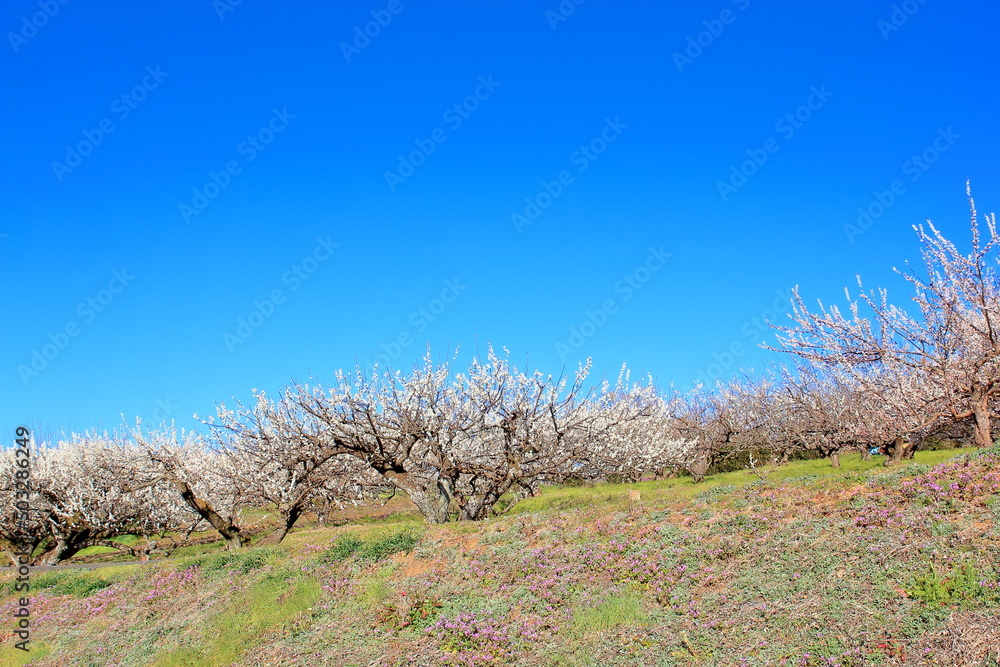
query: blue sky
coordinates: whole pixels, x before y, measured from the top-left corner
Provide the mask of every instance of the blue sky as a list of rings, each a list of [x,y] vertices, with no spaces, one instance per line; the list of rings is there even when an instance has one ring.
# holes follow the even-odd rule
[[[462,362],[489,343],[508,347],[515,358],[556,374],[592,356],[597,373],[628,365],[680,386],[776,358],[755,345],[771,335],[762,320],[782,320],[789,288],[798,283],[808,300],[838,301],[856,273],[902,297],[906,288],[890,269],[918,256],[911,225],[929,218],[963,243],[968,237],[964,182],[970,178],[981,211],[1000,209],[1000,130],[996,121],[997,32],[1000,6],[989,2],[789,2],[754,0],[689,2],[519,1],[463,3],[422,0],[311,2],[69,2],[12,0],[0,10],[5,140],[0,160],[0,287],[6,316],[0,335],[0,429],[30,423],[47,432],[118,426],[122,418],[171,419],[188,428],[223,399],[377,360],[408,369],[429,344],[441,356],[460,346]]]

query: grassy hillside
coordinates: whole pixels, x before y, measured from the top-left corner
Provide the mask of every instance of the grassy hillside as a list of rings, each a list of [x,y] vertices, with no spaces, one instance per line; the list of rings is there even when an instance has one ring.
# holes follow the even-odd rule
[[[748,472],[724,473],[696,486],[687,478],[629,485],[547,489],[499,520],[428,527],[406,512],[334,528],[297,530],[278,548],[252,548],[238,555],[213,553],[175,558],[165,563],[36,573],[31,607],[38,624],[29,656],[5,644],[0,656],[2,665],[154,665],[160,667],[242,665],[400,666],[405,665],[675,666],[716,665],[1000,665],[1000,449],[983,452],[918,452],[914,462],[892,470],[848,455],[839,471],[824,461],[793,462],[762,481]],[[12,574],[0,578],[0,608],[9,626],[13,607]]]

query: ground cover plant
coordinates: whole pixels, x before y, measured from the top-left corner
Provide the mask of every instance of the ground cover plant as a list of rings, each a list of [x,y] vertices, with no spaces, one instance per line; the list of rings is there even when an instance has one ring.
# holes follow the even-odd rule
[[[2,664],[61,665],[654,665],[995,665],[1000,657],[1000,448],[917,452],[912,463],[891,469],[849,454],[839,471],[820,461],[793,461],[763,482],[749,470],[720,474],[699,485],[685,478],[625,484],[549,488],[505,517],[422,528],[410,520],[320,527],[315,523],[292,531],[281,544],[88,571],[60,570],[36,574],[32,595],[39,642],[28,663],[6,646]],[[13,607],[12,575],[6,574],[1,605],[5,617]]]

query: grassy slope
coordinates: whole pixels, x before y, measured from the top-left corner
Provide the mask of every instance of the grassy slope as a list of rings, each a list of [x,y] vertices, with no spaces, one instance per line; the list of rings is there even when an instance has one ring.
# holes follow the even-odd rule
[[[338,665],[528,665],[565,666],[971,664],[995,665],[1000,638],[1000,593],[997,566],[1000,550],[999,453],[966,462],[953,451],[917,452],[916,464],[888,470],[848,455],[839,471],[824,461],[796,462],[771,474],[765,484],[746,472],[721,474],[697,486],[684,479],[626,485],[550,489],[516,507],[513,515],[484,522],[426,527],[404,514],[376,523],[294,531],[279,548],[251,549],[237,556],[216,553],[173,559],[166,565],[112,567],[91,572],[61,571],[37,575],[31,601],[38,625],[29,662],[7,642],[0,651],[1,665]],[[9,574],[0,579],[0,615],[10,624],[12,595]],[[640,490],[640,500],[629,499],[628,490]]]

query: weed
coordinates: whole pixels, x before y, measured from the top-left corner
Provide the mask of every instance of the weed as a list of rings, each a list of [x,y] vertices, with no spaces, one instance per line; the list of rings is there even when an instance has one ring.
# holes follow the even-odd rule
[[[997,601],[1000,597],[996,575],[981,572],[971,565],[965,564],[949,577],[942,577],[935,567],[931,567],[925,572],[914,577],[912,586],[907,592],[909,596],[930,605],[942,605],[966,603],[977,601]]]
[[[245,550],[218,554],[196,556],[185,560],[184,566],[192,566],[198,568],[207,574],[217,574],[232,571],[236,571],[244,574],[263,567],[270,561],[283,553],[271,547],[252,547]]]
[[[612,629],[620,625],[638,625],[644,623],[648,616],[643,610],[640,598],[629,596],[614,596],[597,605],[585,608],[577,611],[574,615],[574,624],[577,630],[584,632],[603,631]]]
[[[70,595],[80,598],[86,598],[96,592],[111,586],[115,581],[95,573],[71,571],[51,571],[35,577],[31,582],[32,591],[46,589],[50,595]]]
[[[358,549],[357,556],[359,560],[376,561],[387,558],[397,553],[411,552],[419,540],[417,536],[409,532],[402,532],[381,537],[365,543]]]
[[[714,501],[723,496],[733,491],[737,488],[735,485],[720,485],[706,490],[694,496],[694,499],[699,501],[706,502]]]
[[[941,521],[935,521],[930,524],[929,529],[931,535],[936,536],[947,536],[955,533],[958,529],[955,525],[949,522]]]
[[[728,533],[752,533],[766,527],[759,519],[741,514],[737,514],[723,521],[721,525]]]
[[[299,578],[290,582],[269,578],[258,582],[238,598],[205,628],[205,642],[198,648],[183,648],[170,652],[154,663],[155,667],[181,667],[192,665],[221,667],[232,664],[247,664],[239,659],[246,651],[266,641],[272,633],[295,629],[296,634],[302,631],[306,612],[319,598],[321,590],[317,581]]]
[[[320,563],[329,564],[342,562],[353,556],[364,543],[361,539],[356,536],[351,534],[347,534],[339,537],[334,542],[319,558]]]
[[[423,630],[431,626],[436,622],[442,606],[439,600],[435,598],[423,598],[414,601],[407,612],[406,620],[406,624],[415,629]]]
[[[326,564],[339,563],[355,557],[360,561],[378,562],[398,553],[413,551],[420,538],[409,530],[402,532],[389,534],[369,540],[363,540],[354,534],[347,534],[340,537],[320,557],[320,562]]]
[[[358,600],[363,606],[372,609],[383,606],[389,598],[393,596],[394,590],[388,583],[388,579],[394,571],[394,568],[388,567],[382,567],[378,572],[373,579],[367,582]]]
[[[809,484],[817,480],[820,476],[817,474],[806,474],[802,475],[786,477],[783,481],[788,484],[805,485]]]

